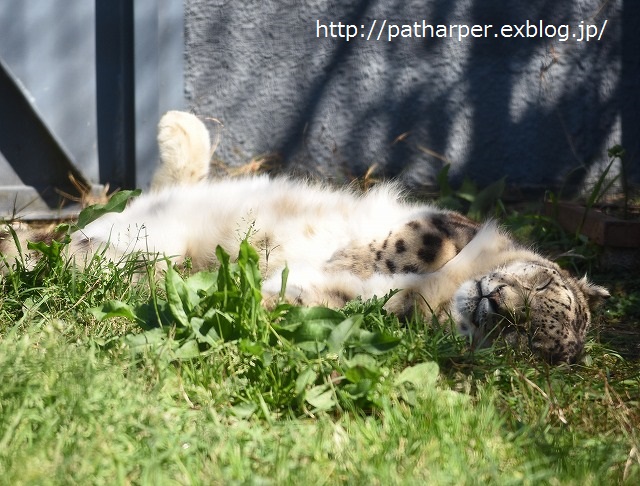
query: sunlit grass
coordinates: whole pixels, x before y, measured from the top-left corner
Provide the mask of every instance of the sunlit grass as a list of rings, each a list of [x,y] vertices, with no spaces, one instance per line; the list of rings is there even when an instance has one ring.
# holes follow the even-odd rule
[[[449,322],[400,321],[382,310],[383,301],[355,302],[342,311],[298,309],[284,304],[269,312],[260,305],[260,286],[253,253],[247,247],[236,264],[224,258],[220,271],[189,276],[170,269],[167,279],[151,286],[135,277],[141,266],[136,261],[119,267],[94,260],[83,273],[54,255],[29,270],[18,265],[13,274],[3,278],[0,311],[0,484],[287,484],[304,481],[310,484],[607,484],[639,482],[640,364],[611,350],[599,337],[608,316],[591,333],[584,361],[574,366],[550,367],[528,356],[498,349],[471,354],[465,341],[449,331]],[[637,294],[618,294],[612,321],[629,312]]]

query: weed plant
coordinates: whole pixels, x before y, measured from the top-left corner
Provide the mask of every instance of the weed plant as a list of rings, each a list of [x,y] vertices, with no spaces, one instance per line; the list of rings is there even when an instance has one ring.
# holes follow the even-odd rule
[[[466,342],[451,331],[448,319],[399,321],[382,308],[388,296],[352,302],[342,309],[304,308],[280,302],[267,310],[263,305],[257,254],[245,241],[233,259],[218,247],[218,269],[196,273],[169,265],[161,280],[153,270],[155,263],[138,254],[114,265],[96,255],[81,272],[65,255],[63,243],[29,245],[43,256],[34,265],[20,258],[1,282],[0,302],[0,484],[290,484],[304,481],[310,484],[636,484],[640,481],[640,364],[610,348],[593,331],[583,361],[573,366],[550,367],[525,354],[502,348],[471,352]],[[603,321],[629,313],[637,294],[619,294],[615,314],[598,316]],[[529,219],[519,219],[522,230],[539,231]],[[85,224],[105,208],[100,209],[81,220]]]

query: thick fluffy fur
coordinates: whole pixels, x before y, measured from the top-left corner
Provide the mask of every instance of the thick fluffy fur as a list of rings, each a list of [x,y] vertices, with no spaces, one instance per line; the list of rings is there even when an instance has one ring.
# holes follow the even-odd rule
[[[233,255],[246,236],[260,253],[266,300],[278,298],[284,265],[290,268],[286,299],[303,305],[323,304],[341,306],[351,299],[385,295],[392,289],[402,289],[387,304],[388,309],[403,316],[416,310],[426,315],[436,312],[450,312],[462,334],[471,336],[477,344],[488,343],[501,334],[509,343],[524,344],[551,361],[574,361],[581,351],[590,321],[590,307],[609,295],[605,289],[574,278],[542,256],[518,244],[492,222],[480,226],[457,213],[406,201],[394,184],[383,184],[363,194],[289,179],[262,176],[216,181],[201,181],[206,175],[210,149],[207,131],[195,116],[171,111],[160,122],[159,131],[162,165],[155,182],[155,190],[134,200],[124,212],[108,214],[73,235],[70,251],[78,256],[108,246],[107,256],[115,260],[123,255],[139,251],[168,255],[177,262],[189,257],[197,270],[215,265],[215,248],[220,245]]]
[[[189,113],[177,111],[170,111],[163,116],[158,125],[158,133],[157,137],[159,148],[161,163],[154,176],[150,188],[154,190],[171,185],[192,184],[201,181],[207,177],[212,153],[209,132],[200,120]]]

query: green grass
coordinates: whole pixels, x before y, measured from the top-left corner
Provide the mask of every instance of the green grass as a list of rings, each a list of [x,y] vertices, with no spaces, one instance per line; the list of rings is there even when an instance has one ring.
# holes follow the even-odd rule
[[[166,279],[154,285],[132,283],[137,262],[118,267],[94,260],[85,272],[77,272],[54,247],[39,247],[47,256],[30,271],[20,265],[1,282],[0,310],[0,484],[402,484],[637,484],[640,480],[640,363],[630,350],[638,344],[638,279],[612,285],[614,302],[596,319],[584,361],[574,366],[549,367],[531,357],[497,349],[471,354],[464,340],[449,332],[449,323],[413,321],[405,325],[382,310],[384,299],[351,303],[344,310],[303,309],[282,304],[269,312],[262,308],[255,252],[245,244],[236,263],[221,251],[219,271],[190,275],[188,269],[169,270]],[[607,326],[626,330],[624,347]]]

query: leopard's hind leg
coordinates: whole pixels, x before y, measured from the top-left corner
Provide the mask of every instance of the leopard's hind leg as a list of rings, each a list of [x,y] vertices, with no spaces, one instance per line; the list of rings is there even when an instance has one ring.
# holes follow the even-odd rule
[[[436,271],[460,252],[477,233],[480,225],[456,213],[430,210],[416,216],[397,228],[391,229],[386,237],[379,240],[374,240],[366,244],[344,248],[336,252],[326,264],[325,271],[330,272],[346,270],[362,278],[369,278],[375,274],[424,274]]]

